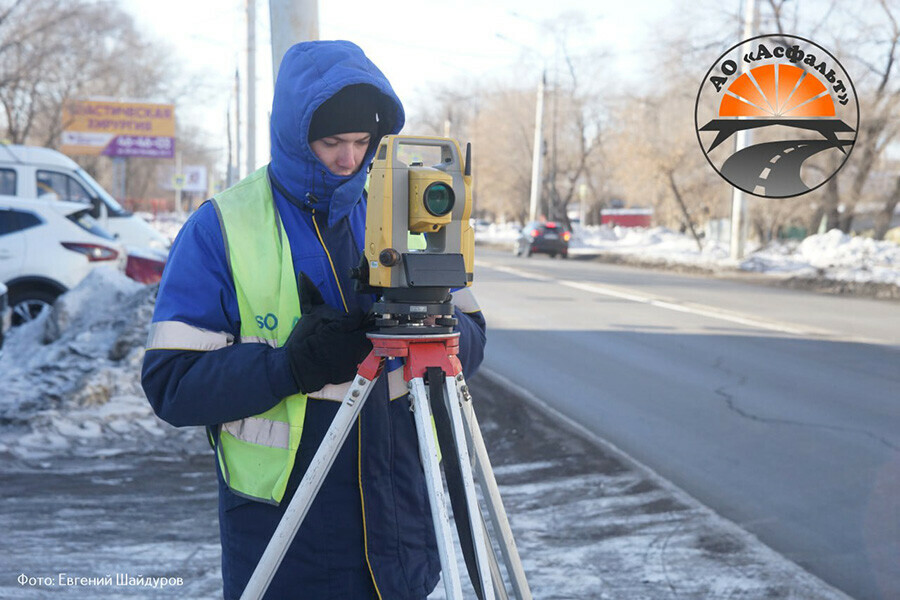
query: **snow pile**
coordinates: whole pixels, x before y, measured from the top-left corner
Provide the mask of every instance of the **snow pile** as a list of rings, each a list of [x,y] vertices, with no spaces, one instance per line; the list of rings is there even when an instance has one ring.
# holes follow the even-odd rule
[[[892,242],[875,240],[870,238],[852,237],[837,230],[833,230],[821,235],[813,236],[804,240],[799,246],[797,252],[809,261],[810,265],[819,269],[825,269],[831,278],[855,280],[872,280],[900,284],[900,246]]]
[[[775,241],[761,248],[747,247],[748,256],[739,263],[730,259],[728,243],[703,239],[701,251],[691,235],[678,233],[662,227],[646,228],[611,227],[603,226],[576,227],[570,245],[570,256],[610,255],[637,262],[648,262],[657,266],[695,266],[715,271],[737,269],[782,277],[792,277],[863,283],[874,283],[900,286],[900,245],[890,241],[878,241],[868,238],[851,236],[836,230],[808,237],[800,243],[793,241]],[[513,225],[491,225],[476,230],[476,241],[483,243],[513,243],[518,236],[518,229]]]
[[[799,243],[784,242],[771,245],[753,254],[740,265],[745,270],[786,274],[801,277],[818,277],[836,281],[869,282],[900,285],[900,246],[892,242],[850,236],[838,230],[832,230],[824,234],[811,236]]]
[[[600,226],[591,226],[576,231],[570,250],[571,255],[586,255],[595,254],[601,251],[641,257],[663,264],[680,264],[714,266],[726,259],[728,255],[728,247],[718,242],[705,242],[701,252],[692,236],[679,234],[663,227],[645,228],[631,228]]]
[[[484,241],[488,243],[507,243],[514,244],[519,236],[520,228],[514,225],[491,223],[487,225],[475,225],[475,239],[480,242]]]
[[[196,431],[177,431],[154,416],[140,385],[140,372],[148,326],[151,319],[156,288],[139,284],[112,269],[94,269],[77,287],[60,297],[53,310],[45,310],[40,317],[11,331],[5,345],[0,367],[0,453],[8,452],[21,459],[38,459],[60,454],[96,457],[143,450],[150,439],[165,437],[167,449],[179,450],[189,438],[196,438]]]
[[[156,214],[148,213],[140,213],[140,216],[158,231],[168,238],[172,243],[189,215],[189,213],[160,213]]]

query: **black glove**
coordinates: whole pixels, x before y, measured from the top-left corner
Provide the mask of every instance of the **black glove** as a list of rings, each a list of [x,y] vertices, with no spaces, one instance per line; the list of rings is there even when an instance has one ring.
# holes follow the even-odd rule
[[[341,383],[351,380],[356,373],[358,365],[373,348],[365,334],[374,326],[374,318],[358,310],[347,314],[337,310],[326,304],[319,291],[307,276],[301,272],[298,278],[301,317],[284,346],[288,353],[292,374],[301,392],[307,393],[321,389],[324,385]]]

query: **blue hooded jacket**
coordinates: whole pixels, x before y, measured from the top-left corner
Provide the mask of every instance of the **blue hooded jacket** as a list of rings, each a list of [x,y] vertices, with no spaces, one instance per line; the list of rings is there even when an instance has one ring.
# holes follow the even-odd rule
[[[406,396],[390,400],[386,375],[374,387],[356,425],[341,450],[268,592],[268,598],[296,597],[322,599],[424,599],[437,584],[440,568],[412,417]],[[359,263],[365,230],[365,167],[349,177],[335,176],[312,152],[306,136],[317,106],[348,85],[369,84],[379,103],[379,137],[400,131],[404,122],[403,107],[385,77],[357,46],[347,41],[305,42],[292,47],[283,58],[275,88],[271,122],[271,162],[268,168],[274,199],[289,241],[295,270],[308,274],[329,304],[341,310],[370,309],[373,297],[354,294],[348,271]],[[175,426],[202,425],[216,436],[218,424],[258,414],[298,391],[284,349],[253,343],[232,343],[240,337],[240,317],[222,233],[213,207],[207,201],[188,219],[173,245],[160,286],[153,321],[185,323],[223,342],[213,349],[170,350],[147,348],[141,382],[157,415]],[[224,592],[227,599],[240,595],[333,418],[340,403],[308,398],[303,435],[286,496],[279,507],[240,498],[229,490],[219,472],[219,506]],[[460,335],[460,358],[467,376],[474,373],[482,359],[485,340],[484,321],[479,311],[466,313],[457,308]],[[363,165],[370,163],[376,146],[371,144]],[[400,365],[388,363],[385,372]]]

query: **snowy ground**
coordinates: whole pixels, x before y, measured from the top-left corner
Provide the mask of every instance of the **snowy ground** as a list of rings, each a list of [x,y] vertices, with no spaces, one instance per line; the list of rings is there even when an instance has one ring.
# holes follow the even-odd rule
[[[55,310],[12,332],[0,364],[0,551],[0,598],[76,597],[81,598],[215,598],[221,595],[213,461],[201,429],[177,430],[157,420],[140,391],[139,374],[145,338],[154,300],[154,288],[134,283],[116,272],[100,269],[59,301]],[[755,539],[600,442],[585,437],[542,413],[538,400],[513,396],[498,378],[485,373],[471,379],[478,412],[535,599],[769,598],[774,599],[841,599],[846,597],[772,552]],[[444,597],[440,586],[432,598]]]
[[[843,282],[866,283],[900,286],[900,247],[897,243],[847,235],[837,230],[809,237],[801,242],[794,241],[776,242],[761,248],[748,246],[746,257],[739,261],[730,259],[728,244],[704,240],[702,252],[691,236],[677,233],[664,228],[626,228],[602,226],[590,226],[576,229],[570,247],[570,256],[616,256],[632,262],[674,267],[681,266],[697,267],[712,271],[742,271],[760,273],[776,278],[820,279]],[[513,245],[518,235],[518,229],[512,226],[491,225],[476,231],[476,242]]]

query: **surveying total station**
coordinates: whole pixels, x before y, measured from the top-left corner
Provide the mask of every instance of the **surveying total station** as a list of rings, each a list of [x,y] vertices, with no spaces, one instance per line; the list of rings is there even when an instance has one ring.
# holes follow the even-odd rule
[[[359,267],[353,273],[359,291],[377,293],[375,331],[368,334],[374,348],[362,363],[327,432],[244,591],[241,600],[262,599],[382,369],[386,358],[402,358],[424,471],[447,600],[462,600],[463,596],[440,465],[439,448],[462,553],[475,592],[480,600],[508,599],[506,580],[517,600],[532,598],[473,408],[472,398],[457,357],[459,346],[451,290],[464,288],[472,284],[474,267],[474,233],[468,221],[472,211],[471,145],[467,145],[464,162],[456,140],[436,137],[387,136],[382,139],[370,172],[364,256]],[[492,540],[476,494],[476,477],[496,540]],[[494,545],[500,550],[506,571],[505,580]],[[425,166],[423,155],[434,157],[436,164]]]

